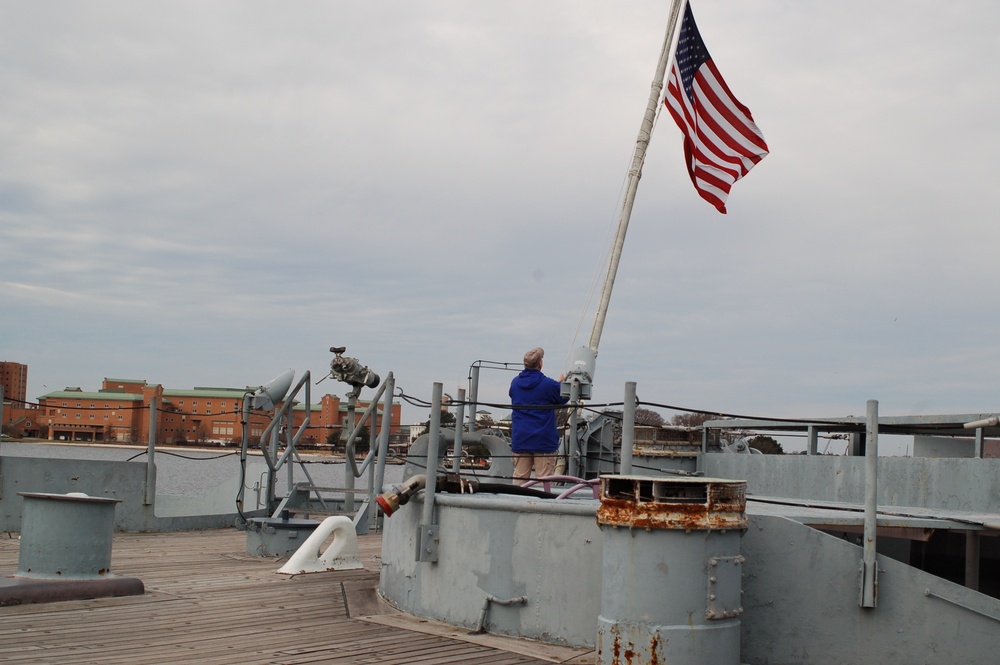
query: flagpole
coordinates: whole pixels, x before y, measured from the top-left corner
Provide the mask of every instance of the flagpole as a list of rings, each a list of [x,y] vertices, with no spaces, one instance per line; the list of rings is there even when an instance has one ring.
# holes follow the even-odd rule
[[[601,295],[588,345],[577,348],[571,356],[561,383],[561,395],[575,405],[591,398],[596,358],[622,250],[644,160],[664,83],[665,76],[672,53],[672,45],[679,17],[684,10],[687,0],[672,0],[663,46],[652,84],[648,103],[639,132],[629,172],[626,192],[619,218],[618,226]],[[569,457],[570,475],[574,475],[577,463],[577,444],[571,444],[573,452]],[[577,408],[571,411],[570,432],[577,432]]]
[[[620,260],[625,238],[646,152],[649,142],[669,62],[673,53],[672,46],[679,16],[683,11],[687,0],[673,0],[671,6],[663,47],[654,77],[647,106],[639,132],[629,173],[626,194],[620,214],[618,226],[610,257],[609,264],[588,345],[591,352],[596,356],[601,337]]]

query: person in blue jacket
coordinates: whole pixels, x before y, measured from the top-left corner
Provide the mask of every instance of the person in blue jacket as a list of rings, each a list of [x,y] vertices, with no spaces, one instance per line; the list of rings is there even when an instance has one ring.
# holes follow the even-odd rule
[[[560,381],[544,376],[542,369],[544,352],[542,348],[534,348],[526,353],[523,360],[524,368],[513,380],[508,391],[513,408],[512,417],[511,445],[514,464],[514,484],[521,485],[529,479],[533,469],[536,478],[553,475],[556,464],[556,455],[559,445],[555,406],[568,403],[568,399],[560,395]],[[516,407],[539,407],[535,408],[520,408]]]

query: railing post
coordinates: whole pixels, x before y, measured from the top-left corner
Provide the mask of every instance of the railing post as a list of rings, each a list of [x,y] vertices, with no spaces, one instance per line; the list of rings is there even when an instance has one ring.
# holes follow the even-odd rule
[[[147,446],[146,479],[145,498],[144,505],[153,505],[155,500],[155,483],[156,477],[154,459],[156,441],[157,403],[156,397],[152,396],[150,400],[148,437]]]
[[[586,468],[585,449],[582,455],[579,448],[578,431],[580,392],[578,380],[571,383],[569,404],[573,407],[570,413],[569,432],[566,440],[567,464],[569,477],[583,477]]]
[[[265,453],[265,458],[268,462],[268,473],[266,498],[267,504],[267,510],[269,514],[273,512],[277,506],[277,473],[278,469],[274,462],[277,455],[279,428],[276,426],[271,429],[269,436],[269,440],[266,445],[264,441],[261,442],[261,448]]]
[[[434,501],[435,495],[440,442],[440,427],[443,385],[438,382],[433,384],[432,410],[430,420],[429,437],[425,469],[426,473],[426,481],[423,499],[423,509],[418,542],[418,561],[436,562],[438,558],[438,546],[439,538],[438,525],[434,524]]]
[[[463,424],[466,395],[465,389],[460,388],[457,393],[458,399],[458,404],[456,408],[455,420],[456,424],[453,451],[453,456],[452,471],[457,474],[461,472],[461,467],[460,463],[461,459],[463,432],[464,428]],[[470,418],[470,432],[474,431],[474,418]]]
[[[468,424],[470,433],[475,431],[475,420],[477,407],[480,369],[479,365],[472,365],[469,380],[469,422]]]
[[[382,421],[379,439],[378,456],[376,464],[376,472],[374,482],[374,487],[370,488],[371,492],[370,500],[373,507],[375,503],[375,494],[382,492],[382,487],[384,483],[385,467],[389,446],[389,440],[392,424],[392,408],[394,388],[394,375],[390,372],[384,382],[385,389],[384,394]],[[347,465],[345,463],[345,476]]]
[[[965,543],[965,586],[970,589],[979,591],[980,564],[980,539],[979,532],[973,531],[966,532]]]
[[[249,408],[251,396],[249,392],[244,395],[240,413],[240,419],[242,432],[241,437],[241,444],[240,457],[241,471],[245,474],[247,462],[247,456],[249,444]],[[242,475],[237,497],[237,510],[240,514],[242,520],[242,513],[244,505],[246,479]]]
[[[347,418],[347,439],[345,439],[345,456],[353,447],[353,439],[356,426],[355,419],[357,398],[353,391],[348,397]],[[345,483],[345,511],[350,514],[354,512],[354,495],[353,491],[356,486],[354,473],[349,469],[345,459],[345,469],[344,473]]]
[[[632,469],[634,438],[634,429],[637,405],[636,404],[636,382],[626,382],[623,411],[620,475],[631,475]]]
[[[807,429],[807,455],[816,455],[818,452],[818,431],[816,425],[809,425]]]
[[[877,572],[876,545],[877,519],[877,478],[878,456],[878,400],[868,400],[867,405],[866,427],[865,502],[861,599],[860,606],[874,608],[877,604]]]
[[[294,484],[294,459],[295,447],[292,430],[293,426],[293,418],[290,411],[282,411],[287,414],[284,418],[285,451],[280,458],[283,464],[286,460],[290,460],[286,465],[286,489],[290,492]],[[279,428],[279,435],[276,440],[280,446],[280,425]],[[277,451],[275,455],[277,458]]]

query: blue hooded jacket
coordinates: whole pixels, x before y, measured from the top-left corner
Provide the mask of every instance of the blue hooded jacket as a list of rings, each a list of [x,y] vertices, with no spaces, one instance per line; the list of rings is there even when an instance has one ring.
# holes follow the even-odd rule
[[[511,448],[514,453],[554,453],[558,448],[559,442],[556,421],[556,413],[554,409],[518,409],[517,406],[537,406],[566,404],[569,400],[560,395],[560,383],[546,376],[539,369],[525,369],[514,378],[509,389],[509,395],[513,406],[512,417]]]

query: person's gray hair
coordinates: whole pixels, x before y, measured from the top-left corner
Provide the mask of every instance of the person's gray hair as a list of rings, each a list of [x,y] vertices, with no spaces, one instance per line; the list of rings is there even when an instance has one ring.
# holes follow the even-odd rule
[[[537,347],[525,353],[523,360],[524,367],[527,369],[540,369],[544,353],[544,349]]]

